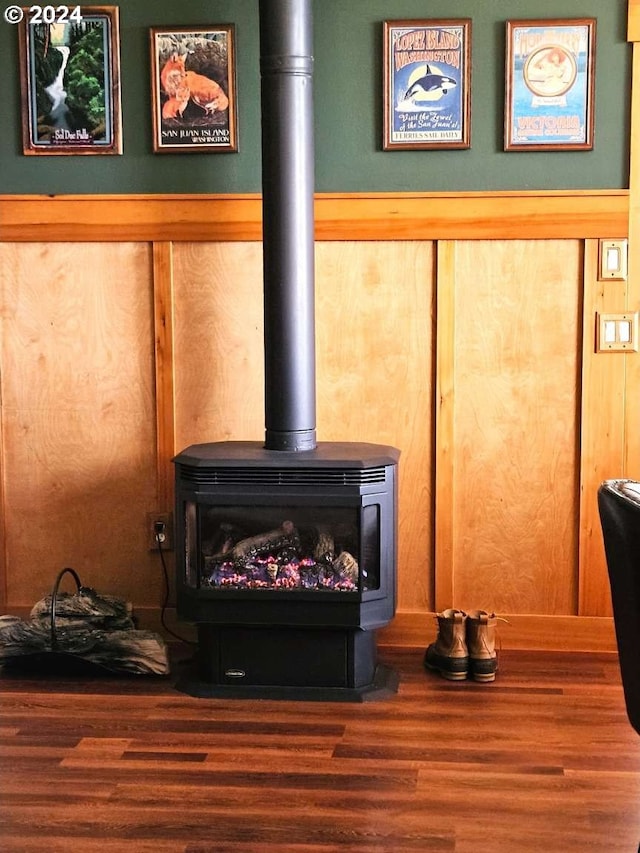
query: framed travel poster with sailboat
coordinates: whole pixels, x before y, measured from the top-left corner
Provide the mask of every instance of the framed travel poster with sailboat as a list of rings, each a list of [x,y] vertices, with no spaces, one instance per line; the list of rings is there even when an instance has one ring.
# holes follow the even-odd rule
[[[505,136],[504,147],[505,151],[588,150],[593,149],[594,109],[594,77],[596,18],[574,19],[507,21],[505,101]]]
[[[25,155],[105,155],[122,153],[119,52],[119,20],[117,7],[53,6],[33,7],[26,11],[19,27],[20,66],[21,76],[23,148]]]

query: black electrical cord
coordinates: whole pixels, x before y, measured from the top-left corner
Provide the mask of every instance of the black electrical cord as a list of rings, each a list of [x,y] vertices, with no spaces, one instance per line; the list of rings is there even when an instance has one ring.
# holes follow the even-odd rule
[[[165,592],[162,604],[160,617],[162,626],[167,633],[184,644],[194,646],[198,644],[181,636],[167,626],[165,619],[165,614],[168,606],[170,591],[168,572],[164,555],[164,551],[160,537],[160,532],[156,532],[155,535],[158,553],[160,557],[164,578]]]

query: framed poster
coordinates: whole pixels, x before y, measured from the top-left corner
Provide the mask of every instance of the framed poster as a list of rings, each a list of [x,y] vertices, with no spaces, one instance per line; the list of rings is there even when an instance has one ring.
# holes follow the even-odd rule
[[[383,23],[383,149],[470,148],[470,79],[471,57],[471,19],[455,20],[421,20],[387,21]]]
[[[206,151],[211,152],[234,152],[238,151],[237,138],[234,25],[199,27],[152,28],[150,32],[152,73],[153,147],[155,153]]]
[[[119,49],[119,28],[118,7],[46,6],[29,8],[19,24],[19,42],[22,111],[23,153],[29,155],[122,154]]]
[[[594,105],[595,19],[507,21],[506,38],[505,124],[504,150],[508,151],[527,150],[587,150],[593,148]]]

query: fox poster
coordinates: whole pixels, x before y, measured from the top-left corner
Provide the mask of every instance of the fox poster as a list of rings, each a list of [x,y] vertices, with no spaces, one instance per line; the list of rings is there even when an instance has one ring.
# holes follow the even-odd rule
[[[221,25],[217,27],[195,28],[151,29],[152,94],[153,116],[153,150],[158,153],[177,151],[237,151],[234,33],[234,25]]]

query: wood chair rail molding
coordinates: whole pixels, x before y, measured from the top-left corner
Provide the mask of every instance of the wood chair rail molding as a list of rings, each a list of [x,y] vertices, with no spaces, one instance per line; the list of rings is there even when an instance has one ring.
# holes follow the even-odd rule
[[[436,193],[315,194],[315,239],[327,241],[408,240],[574,239],[608,237],[625,238],[628,232],[629,198],[628,190],[583,190],[567,191]],[[143,241],[242,242],[262,239],[260,194],[226,195],[55,195],[4,195],[0,207],[0,242],[132,242]]]

